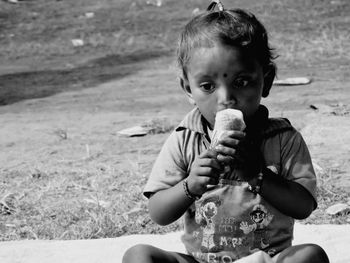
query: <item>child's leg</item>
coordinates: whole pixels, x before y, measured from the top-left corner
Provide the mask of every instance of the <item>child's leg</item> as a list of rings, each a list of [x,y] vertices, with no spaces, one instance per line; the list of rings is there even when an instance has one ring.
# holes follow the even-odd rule
[[[193,257],[180,253],[166,251],[152,246],[148,245],[139,244],[128,249],[125,253],[123,257],[123,263],[141,263],[139,262],[146,263],[198,263]]]
[[[326,253],[320,246],[313,244],[301,244],[303,245],[298,245],[292,246],[284,250],[278,255],[276,263],[296,263],[294,262],[303,263],[329,263],[329,261],[328,257]]]

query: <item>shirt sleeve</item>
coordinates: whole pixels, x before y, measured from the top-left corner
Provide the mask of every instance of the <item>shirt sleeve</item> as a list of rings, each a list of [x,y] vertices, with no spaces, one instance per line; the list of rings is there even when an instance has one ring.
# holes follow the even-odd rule
[[[314,199],[316,208],[317,204],[316,191],[316,177],[312,163],[311,157],[309,151],[305,142],[300,133],[294,129],[282,134],[281,143],[281,155],[282,175],[287,179],[298,183],[308,190]]]
[[[181,131],[179,132],[173,131],[165,142],[155,162],[153,167],[149,178],[145,186],[143,194],[148,198],[154,193],[161,190],[169,188],[175,185],[187,176],[187,169],[184,163],[182,150],[183,132]]]

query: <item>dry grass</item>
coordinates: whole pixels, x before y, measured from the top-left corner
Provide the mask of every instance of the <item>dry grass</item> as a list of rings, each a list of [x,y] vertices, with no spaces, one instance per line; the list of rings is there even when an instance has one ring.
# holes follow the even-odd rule
[[[0,240],[39,239],[87,239],[116,237],[127,234],[144,233],[163,233],[180,229],[181,225],[177,222],[166,227],[161,227],[152,222],[148,215],[146,199],[142,195],[142,190],[162,141],[168,134],[170,127],[174,127],[165,119],[155,119],[145,122],[152,125],[154,133],[145,138],[124,138],[119,144],[139,145],[141,141],[150,140],[155,140],[163,133],[165,134],[152,153],[146,148],[135,146],[119,156],[110,156],[96,150],[96,145],[89,146],[81,153],[81,157],[70,160],[51,156],[46,156],[50,163],[39,165],[33,168],[13,168],[0,170],[2,181],[0,185],[0,194],[13,196],[13,211],[0,215]],[[347,193],[333,186],[333,175],[337,171],[324,170],[317,166],[317,171],[319,186],[318,192],[319,204],[318,208],[311,217],[302,222],[307,223],[332,223],[339,224],[348,223],[346,215],[333,217],[326,214],[325,209],[338,202],[347,202]],[[64,140],[59,139],[58,144],[62,143],[73,144],[68,135]],[[151,158],[144,157],[151,154]]]
[[[169,119],[165,118],[155,118],[148,121],[141,125],[141,126],[146,128],[148,129],[150,134],[157,134],[168,133],[172,131],[174,129],[174,125]]]
[[[11,190],[11,194],[15,196],[17,205],[14,210],[7,214],[1,214],[0,219],[1,234],[0,240],[37,239],[88,239],[110,237],[117,237],[124,234],[148,232],[150,220],[147,214],[146,202],[142,197],[142,187],[145,182],[145,176],[140,176],[138,169],[133,167],[125,171],[116,171],[112,168],[102,164],[88,164],[92,169],[71,169],[67,171],[61,171],[60,175],[55,172],[36,169],[31,174],[25,171],[7,174],[5,181],[14,183],[5,187]],[[132,191],[128,189],[130,181],[132,181]]]
[[[6,165],[0,169],[1,178],[0,185],[0,200],[4,197],[4,204],[10,206],[11,210],[0,210],[0,241],[26,239],[87,239],[117,237],[125,234],[140,233],[163,233],[180,228],[177,223],[164,227],[158,226],[151,221],[148,215],[146,199],[142,195],[142,190],[162,141],[152,145],[157,148],[151,151],[149,146],[142,146],[146,140],[156,140],[161,135],[167,136],[175,124],[164,118],[156,118],[143,122],[150,130],[150,134],[145,137],[133,138],[123,137],[117,138],[113,136],[113,142],[108,139],[103,144],[98,137],[94,142],[84,144],[77,138],[75,133],[66,129],[56,129],[48,135],[55,139],[53,144],[46,140],[47,145],[30,155],[41,153],[38,159],[30,157],[32,161],[15,162],[14,166]],[[106,152],[111,151],[115,153],[111,155]],[[114,149],[120,149],[117,154]],[[5,197],[11,195],[11,199]]]
[[[334,215],[329,215],[324,211],[332,205],[339,203],[350,203],[349,194],[341,188],[334,186],[334,175],[340,172],[330,169],[325,169],[315,164],[315,168],[317,176],[318,184],[317,194],[318,202],[318,207],[313,213],[310,217],[303,221],[304,223],[321,224],[325,223],[336,224],[347,224],[350,222],[348,216],[345,214]]]

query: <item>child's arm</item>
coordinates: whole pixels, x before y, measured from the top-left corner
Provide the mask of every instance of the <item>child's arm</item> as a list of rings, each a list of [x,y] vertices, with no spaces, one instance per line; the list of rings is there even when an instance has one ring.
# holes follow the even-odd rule
[[[182,180],[179,183],[167,189],[159,191],[152,195],[149,200],[149,210],[152,220],[161,225],[166,225],[172,223],[182,216],[192,203],[194,200],[188,197],[185,192]],[[216,159],[216,153],[212,151],[205,151],[195,159],[191,167],[190,175],[187,178],[188,186],[188,190],[192,196],[201,196],[207,189],[207,184],[217,184],[219,175],[222,168],[218,161]]]
[[[276,208],[283,213],[292,217],[296,219],[302,219],[306,218],[311,214],[315,207],[315,203],[314,199],[308,190],[298,183],[293,181],[288,180],[282,177],[275,174],[268,169],[264,169],[264,175],[260,192],[263,198]]]
[[[302,185],[292,180],[287,179],[280,175],[277,175],[268,169],[263,168],[263,179],[260,193],[264,199],[283,213],[296,219],[303,219],[309,216],[317,204],[310,192]],[[242,180],[250,182],[255,180],[256,176],[260,171],[262,162],[259,156],[259,150],[256,145],[251,144],[237,137],[233,131],[220,141],[221,146],[216,149],[219,154],[218,159],[221,161],[228,162],[233,159],[242,164],[243,174]],[[294,142],[295,138],[288,138],[288,146],[284,150],[286,153],[284,159],[284,163],[292,163],[300,168],[288,167],[293,178],[293,173],[304,174],[303,168],[307,174],[308,170],[307,167],[312,166],[310,157],[305,144],[299,135],[297,142]],[[303,149],[304,154],[298,161],[298,156]]]

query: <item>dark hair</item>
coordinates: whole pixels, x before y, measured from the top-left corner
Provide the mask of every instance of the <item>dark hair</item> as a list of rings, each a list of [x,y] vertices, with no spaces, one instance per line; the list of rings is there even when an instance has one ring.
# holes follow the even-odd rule
[[[269,46],[267,33],[265,28],[262,24],[252,13],[239,9],[234,9],[230,10],[208,11],[198,15],[188,22],[180,35],[177,52],[178,63],[182,71],[185,78],[187,78],[187,67],[191,57],[191,53],[194,48],[207,47],[212,47],[218,43],[225,45],[239,47],[256,58],[263,68],[264,72],[269,71],[275,75],[276,71],[276,66],[273,61],[276,57],[274,56],[273,51]]]

